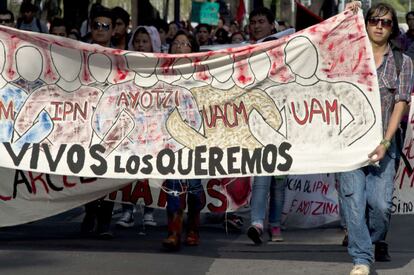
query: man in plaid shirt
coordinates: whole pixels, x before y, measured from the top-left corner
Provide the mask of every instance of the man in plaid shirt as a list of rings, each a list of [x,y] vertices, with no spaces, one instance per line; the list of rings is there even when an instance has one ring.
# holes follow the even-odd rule
[[[384,240],[389,227],[391,211],[393,186],[393,180],[395,173],[396,148],[394,135],[398,128],[401,120],[406,111],[412,87],[413,67],[411,59],[407,55],[402,55],[401,70],[396,66],[397,57],[391,49],[390,41],[398,36],[399,32],[396,11],[388,4],[380,3],[371,7],[368,11],[365,19],[367,32],[372,46],[377,72],[381,102],[383,130],[383,139],[368,156],[372,163],[379,163],[376,166],[372,165],[352,171],[339,174],[339,191],[340,201],[348,231],[348,252],[353,259],[354,267],[349,275],[369,275],[370,267],[374,260],[379,261],[390,261],[387,245]],[[352,2],[347,5],[347,9],[356,11],[361,7],[361,2]],[[372,250],[372,244],[375,244],[375,255]]]

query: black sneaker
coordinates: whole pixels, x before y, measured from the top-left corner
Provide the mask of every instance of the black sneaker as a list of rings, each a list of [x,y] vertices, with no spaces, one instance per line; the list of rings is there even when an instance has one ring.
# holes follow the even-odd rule
[[[388,252],[388,244],[382,241],[380,242],[375,243],[375,261],[380,262],[387,262],[391,261],[391,258]]]
[[[104,240],[109,240],[114,238],[112,231],[110,229],[110,224],[101,224],[103,225],[98,224],[97,233],[98,240],[99,239]]]
[[[263,243],[262,237],[263,231],[259,227],[252,225],[248,228],[247,235],[256,245],[259,245]]]
[[[98,232],[98,239],[105,240],[110,240],[114,238],[113,233],[109,230],[106,231]]]

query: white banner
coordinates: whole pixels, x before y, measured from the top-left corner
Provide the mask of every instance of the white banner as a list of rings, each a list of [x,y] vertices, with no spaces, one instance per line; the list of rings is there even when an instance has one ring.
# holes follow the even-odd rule
[[[310,28],[275,41],[212,52],[183,55],[151,54],[116,50],[78,42],[63,38],[0,27],[0,164],[1,168],[0,201],[0,225],[11,225],[35,220],[64,211],[105,195],[138,179],[230,178],[257,175],[324,173],[355,169],[368,163],[367,155],[382,138],[380,101],[375,67],[362,16],[346,12]]]
[[[341,14],[311,28],[271,42],[212,52],[183,55],[151,54],[110,49],[43,34],[31,33],[5,28],[0,29],[0,62],[3,68],[1,76],[0,135],[0,166],[35,172],[88,177],[136,178],[199,178],[283,174],[301,174],[350,170],[368,163],[367,155],[381,139],[380,105],[375,67],[362,15]]]
[[[283,221],[284,226],[289,227],[309,228],[316,227],[340,221],[340,213],[336,186],[337,184],[335,174],[313,174],[315,175],[292,176],[288,176],[286,188]]]

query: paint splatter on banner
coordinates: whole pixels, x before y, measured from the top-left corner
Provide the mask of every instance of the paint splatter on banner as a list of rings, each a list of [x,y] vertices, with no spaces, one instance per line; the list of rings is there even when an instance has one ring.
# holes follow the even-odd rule
[[[271,42],[212,52],[183,55],[149,54],[110,49],[46,35],[30,33],[4,28],[0,32],[1,87],[0,116],[1,166],[38,172],[89,177],[132,178],[161,178],[228,177],[264,174],[299,174],[353,169],[367,163],[367,154],[380,139],[379,100],[371,51],[361,16],[343,13],[309,29]]]
[[[227,178],[260,175],[323,173],[350,170],[368,164],[368,155],[380,141],[382,135],[380,103],[375,67],[362,15],[344,12],[308,29],[280,39],[260,44],[209,52],[178,55],[141,53],[110,49],[44,34],[30,33],[0,26],[0,164],[1,168],[0,179],[0,220],[5,224],[15,224],[58,213],[104,195],[136,179],[195,178]],[[89,178],[98,178],[99,185],[89,183]],[[58,203],[43,206],[45,200]],[[6,220],[12,216],[18,216],[19,220]],[[45,212],[33,214],[35,208]],[[70,182],[67,177],[80,177]]]

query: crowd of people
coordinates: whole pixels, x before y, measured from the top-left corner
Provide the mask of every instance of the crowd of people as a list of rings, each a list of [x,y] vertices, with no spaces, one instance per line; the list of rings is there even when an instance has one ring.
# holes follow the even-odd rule
[[[156,30],[161,42],[161,52],[168,53],[170,48],[171,43],[178,30],[183,30],[195,37],[198,47],[222,44],[236,44],[255,41],[255,36],[250,35],[251,28],[247,27],[242,28],[238,21],[226,22],[224,18],[220,16],[217,26],[212,26],[207,24],[201,23],[194,28],[192,24],[188,21],[172,22],[168,23],[164,20],[160,19],[154,20],[153,26]],[[95,13],[108,8],[97,3],[92,5],[88,19],[84,21],[79,28],[66,24],[63,18],[57,17],[46,23],[36,17],[39,8],[27,1],[25,1],[21,4],[19,17],[15,20],[14,14],[9,10],[2,10],[0,16],[1,24],[7,26],[29,31],[52,34],[66,37],[90,43],[92,40],[91,35],[94,27],[92,20]],[[112,32],[111,46],[120,49],[128,50],[128,44],[132,34],[137,30],[131,30],[130,15],[126,10],[120,7],[111,8],[112,15],[115,20]],[[281,32],[292,27],[284,21],[272,21],[273,28],[271,33]]]
[[[375,261],[391,261],[385,239],[390,223],[391,203],[397,151],[395,134],[406,111],[410,100],[413,78],[413,70],[411,58],[414,58],[414,12],[407,13],[406,20],[409,28],[406,33],[400,33],[396,12],[390,5],[380,3],[370,8],[365,16],[366,29],[372,46],[379,84],[382,110],[383,139],[368,157],[377,164],[338,174],[339,184],[339,199],[343,221],[347,234],[344,241],[353,260],[354,266],[350,275],[365,275],[370,273],[370,265]],[[242,28],[237,21],[227,23],[221,17],[216,27],[200,23],[194,28],[187,22],[167,22],[157,19],[152,26],[140,26],[130,31],[130,14],[120,7],[109,9],[98,4],[94,4],[87,19],[80,28],[69,28],[62,18],[53,18],[48,27],[35,16],[37,9],[33,4],[24,2],[21,7],[19,16],[16,21],[13,13],[8,10],[0,10],[0,24],[7,26],[29,31],[53,34],[117,49],[144,52],[161,52],[173,54],[198,52],[202,48],[217,44],[257,43],[276,39],[294,32],[285,22],[275,20],[274,14],[268,8],[257,8],[250,13],[248,28]],[[256,244],[262,244],[265,224],[268,220],[270,241],[283,241],[281,230],[281,217],[284,199],[285,185],[284,177],[259,176],[254,179],[251,203],[251,223],[247,230],[248,237]],[[186,185],[188,212],[185,243],[194,246],[200,244],[200,179],[185,180],[171,179],[166,184],[168,189],[180,193]],[[85,207],[85,216],[81,226],[81,233],[95,235],[103,239],[112,238],[111,225],[114,203],[103,199],[88,203]],[[171,192],[167,199],[167,209],[168,233],[162,244],[166,249],[175,250],[180,249],[184,210],[178,196]],[[134,226],[134,205],[123,205],[121,218],[116,224],[122,227]],[[154,219],[152,208],[144,207],[143,224],[154,226],[158,224]],[[360,2],[351,2],[345,8],[354,12],[361,8]],[[234,214],[234,225],[240,227],[243,219]]]

